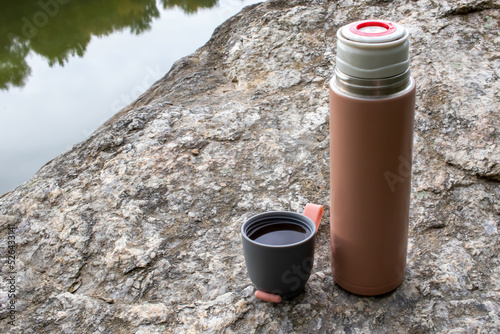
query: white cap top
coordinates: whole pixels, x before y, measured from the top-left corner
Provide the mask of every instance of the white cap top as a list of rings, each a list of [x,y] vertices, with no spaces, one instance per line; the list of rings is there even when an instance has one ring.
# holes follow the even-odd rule
[[[369,20],[355,22],[342,27],[337,32],[337,59],[336,64],[339,71],[350,76],[361,78],[385,78],[397,75],[406,71],[409,67],[409,33],[404,27],[392,22],[380,20]]]

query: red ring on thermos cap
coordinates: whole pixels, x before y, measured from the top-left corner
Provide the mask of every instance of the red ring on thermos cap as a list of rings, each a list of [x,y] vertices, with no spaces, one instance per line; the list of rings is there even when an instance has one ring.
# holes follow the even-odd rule
[[[355,34],[361,36],[373,37],[378,36],[383,36],[391,34],[395,32],[397,28],[392,22],[380,21],[366,21],[356,24],[352,24],[349,28],[350,31]],[[374,27],[372,26],[378,27],[382,27],[386,29],[385,31],[375,32],[366,32],[359,30],[365,27]]]

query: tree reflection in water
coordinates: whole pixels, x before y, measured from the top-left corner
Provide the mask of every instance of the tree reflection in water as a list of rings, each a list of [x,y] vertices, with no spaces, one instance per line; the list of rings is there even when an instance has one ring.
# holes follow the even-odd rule
[[[69,0],[24,0],[4,2],[0,3],[0,89],[7,89],[14,86],[20,87],[24,85],[31,71],[26,59],[31,51],[43,56],[51,66],[57,63],[63,65],[73,55],[83,56],[92,36],[102,37],[128,28],[132,33],[139,34],[149,29],[154,18],[159,18],[159,11],[155,0],[87,0],[83,1]],[[215,6],[219,0],[161,0],[164,9],[178,7],[190,14],[194,13],[200,8],[209,8]]]
[[[177,7],[181,8],[184,12],[189,14],[193,14],[197,12],[199,8],[210,8],[214,6],[218,3],[218,0],[162,0],[163,5],[166,10],[172,8]]]

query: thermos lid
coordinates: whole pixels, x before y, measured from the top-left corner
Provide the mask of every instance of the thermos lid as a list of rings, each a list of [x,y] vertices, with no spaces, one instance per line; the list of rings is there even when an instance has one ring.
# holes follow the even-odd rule
[[[402,26],[392,22],[381,20],[367,20],[365,21],[358,21],[344,26],[337,31],[337,48],[336,65],[339,71],[350,76],[361,78],[385,78],[395,76],[409,70],[409,43],[408,39],[409,35],[408,31]]]

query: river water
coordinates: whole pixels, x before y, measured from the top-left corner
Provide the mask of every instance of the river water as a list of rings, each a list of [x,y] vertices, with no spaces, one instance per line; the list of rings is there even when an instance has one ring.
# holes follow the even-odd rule
[[[84,139],[119,110],[130,103],[167,72],[175,61],[193,52],[207,41],[216,27],[245,6],[262,1],[244,0],[90,0],[83,1],[60,0],[25,0],[0,3],[0,195],[28,180],[42,165]]]

